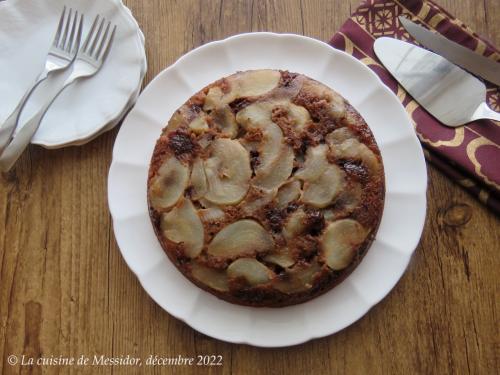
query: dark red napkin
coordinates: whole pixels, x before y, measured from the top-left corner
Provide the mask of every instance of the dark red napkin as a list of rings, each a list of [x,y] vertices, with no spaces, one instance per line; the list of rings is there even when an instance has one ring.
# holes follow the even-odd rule
[[[487,120],[476,121],[463,127],[451,128],[444,126],[424,109],[405,91],[382,65],[374,53],[373,45],[376,38],[384,36],[405,40],[418,45],[399,22],[398,16],[403,15],[415,22],[500,63],[500,52],[488,41],[476,33],[439,6],[428,0],[368,0],[363,2],[330,41],[331,45],[352,55],[370,67],[399,98],[413,121],[417,135],[424,147],[424,153],[428,161],[438,168],[477,197],[482,202],[498,214],[500,213],[500,123]],[[500,111],[500,89],[493,84],[486,82],[487,90],[487,103],[493,110]],[[457,97],[457,105],[461,104]]]

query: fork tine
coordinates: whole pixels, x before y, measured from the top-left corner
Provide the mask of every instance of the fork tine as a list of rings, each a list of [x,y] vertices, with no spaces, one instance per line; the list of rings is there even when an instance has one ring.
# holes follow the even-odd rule
[[[108,35],[111,24],[111,22],[108,22],[103,36],[95,54],[95,59],[98,60],[104,47],[107,40]]]
[[[75,11],[75,13],[73,19],[69,40],[65,48],[66,52],[70,53],[72,49],[72,46],[74,42],[75,31],[78,18],[78,11]]]
[[[111,46],[114,40],[115,35],[117,28],[116,24],[113,28],[113,30],[108,40],[103,53],[101,57],[101,62],[104,62],[106,59],[108,55],[111,48]]]
[[[92,56],[98,42],[100,38],[105,20],[105,18],[102,18],[99,28],[92,43],[91,47],[88,53],[88,54]],[[102,40],[101,41],[102,43]]]
[[[69,26],[71,22],[72,14],[72,8],[70,8],[68,15],[65,22],[64,32],[63,34],[62,41],[59,45],[58,47],[62,49],[64,49],[65,44],[66,46],[67,35],[68,37]]]
[[[97,15],[94,20],[94,21],[82,47],[82,49],[85,53],[87,51],[88,45],[94,33],[95,28],[101,16]]]
[[[66,10],[66,6],[64,6],[63,9],[62,13],[61,13],[59,22],[58,27],[56,33],[54,37],[53,44],[54,47],[57,47],[61,33],[63,27],[65,16]]]
[[[71,54],[76,56],[77,53],[79,49],[81,41],[82,30],[83,26],[84,16],[82,13],[80,16],[78,28],[76,37],[75,39],[75,43],[74,43],[71,51],[70,52]]]

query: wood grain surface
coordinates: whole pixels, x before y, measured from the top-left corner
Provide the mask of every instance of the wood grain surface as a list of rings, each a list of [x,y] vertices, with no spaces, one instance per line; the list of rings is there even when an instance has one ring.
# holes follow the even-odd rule
[[[84,146],[53,150],[31,146],[11,173],[0,179],[0,374],[161,374],[495,374],[500,366],[499,319],[500,220],[473,198],[429,166],[428,215],[422,239],[405,274],[391,293],[355,324],[335,335],[290,348],[270,350],[221,342],[202,335],[170,316],[150,299],[123,260],[115,241],[106,198],[107,174],[117,128]],[[125,0],[144,31],[149,62],[145,84],[184,53],[204,43],[247,31],[269,31],[297,33],[327,41],[357,5],[357,0],[337,0],[239,1]],[[50,366],[10,366],[7,361],[11,354],[36,357],[131,356],[146,359],[150,354],[167,357],[214,354],[223,356],[223,365],[218,367]],[[496,0],[438,0],[438,2],[476,30],[500,45],[500,2]]]

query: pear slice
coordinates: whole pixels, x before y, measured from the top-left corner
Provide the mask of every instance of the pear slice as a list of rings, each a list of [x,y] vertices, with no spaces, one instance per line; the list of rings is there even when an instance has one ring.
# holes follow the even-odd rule
[[[305,162],[302,168],[295,173],[295,177],[307,181],[311,181],[315,180],[322,175],[325,170],[329,165],[327,158],[327,153],[329,150],[328,146],[324,144],[319,145],[314,147],[309,148],[306,153],[306,157]]]
[[[189,127],[195,134],[201,134],[207,131],[209,128],[208,124],[204,116],[199,116],[190,122]]]
[[[211,157],[204,162],[204,167],[208,183],[208,190],[204,197],[207,200],[215,204],[232,205],[239,203],[247,193],[252,172],[250,166],[250,162],[248,152],[238,141],[222,138],[214,141],[211,148]]]
[[[336,219],[338,217],[338,213],[332,209],[324,209],[326,210],[322,210],[323,215],[326,222],[332,221]]]
[[[178,202],[188,184],[189,176],[189,167],[180,162],[178,159],[172,156],[167,159],[159,168],[157,176],[153,180],[149,188],[150,200],[153,208],[160,210],[170,208]]]
[[[211,208],[200,209],[198,212],[203,222],[208,223],[214,222],[219,220],[223,220],[225,216],[225,214],[223,210],[217,207],[209,207]]]
[[[289,115],[294,121],[294,125],[299,131],[304,129],[306,125],[312,121],[309,113],[306,108],[296,105],[292,103],[288,103],[284,105],[288,110]]]
[[[273,112],[278,109],[282,111],[279,112],[284,112],[288,120],[292,122],[290,124],[300,132],[303,128],[312,121],[311,117],[307,109],[301,106],[291,103],[289,99],[279,99],[269,98],[258,103],[264,111],[262,114],[265,114],[271,118],[273,117]]]
[[[264,260],[265,261],[270,263],[275,264],[283,268],[288,268],[294,265],[295,261],[292,257],[288,248],[284,247],[286,248],[282,248],[275,253],[271,253],[267,255],[263,258]]]
[[[247,71],[245,72],[239,73],[228,78],[231,84],[232,90],[236,92],[236,96],[239,97],[260,96],[270,91],[276,87],[280,81],[281,75],[279,71],[275,70],[264,69],[264,70]]]
[[[234,114],[229,105],[225,104],[219,107],[215,108],[211,116],[212,116],[216,126],[220,130],[220,134],[226,137],[235,138],[237,134],[238,130],[238,125]]]
[[[236,260],[229,265],[227,269],[227,275],[229,279],[243,278],[252,286],[266,283],[270,281],[273,277],[273,272],[260,262],[253,258],[241,258]]]
[[[203,197],[206,193],[208,189],[206,176],[204,168],[202,159],[197,158],[194,162],[192,167],[191,176],[192,195],[191,195],[194,200],[197,200]]]
[[[206,112],[212,110],[216,109],[215,108],[224,104],[222,99],[224,95],[220,87],[219,86],[215,86],[211,88],[210,88],[205,98],[203,109]]]
[[[204,133],[198,137],[197,142],[200,147],[202,150],[206,150],[211,144],[213,139],[213,135],[208,133]]]
[[[347,267],[351,262],[355,255],[355,250],[357,246],[364,242],[367,236],[368,232],[361,224],[354,220],[350,219],[343,219],[329,224],[324,233],[320,242],[320,246],[326,261],[326,263],[332,270],[341,270]]]
[[[284,293],[295,293],[308,290],[313,286],[314,279],[316,275],[320,272],[322,268],[320,264],[315,260],[310,264],[299,263],[290,269],[286,269],[286,278],[278,280],[274,283],[274,287],[278,290]]]
[[[274,241],[270,235],[260,224],[253,220],[245,219],[233,223],[225,227],[216,235],[208,246],[208,254],[215,256],[226,257],[230,258],[245,254],[253,254],[274,249]]]
[[[288,241],[301,234],[302,234],[306,227],[305,223],[306,215],[302,209],[298,209],[291,214],[288,218],[283,228],[282,232],[284,237]]]
[[[168,123],[168,126],[163,129],[163,134],[166,134],[174,131],[179,129],[187,124],[187,122],[185,114],[186,111],[185,106],[183,106],[173,114],[171,118]]]
[[[269,102],[264,101],[251,104],[247,106],[236,114],[236,121],[245,128],[260,128],[262,131],[268,124],[272,123],[272,106],[270,106]]]
[[[227,82],[229,86],[229,91],[224,94],[222,90],[219,86],[215,86],[210,89],[206,95],[203,109],[206,111],[214,109],[230,103],[236,99],[245,97],[260,96],[274,89],[279,83],[281,76],[280,71],[270,70],[256,70],[237,73],[227,78]]]
[[[303,202],[318,208],[323,208],[329,205],[341,190],[345,182],[345,174],[337,165],[329,165],[318,178],[311,182],[304,182],[304,189],[302,197]]]
[[[282,209],[286,207],[290,203],[296,200],[300,197],[301,191],[301,185],[300,181],[293,180],[281,186],[278,191],[276,199],[278,207]]]
[[[327,135],[326,140],[335,156],[339,159],[347,159],[360,160],[368,169],[373,174],[378,172],[381,166],[379,161],[375,154],[364,144],[358,140],[353,132],[346,127],[335,130],[335,131]]]
[[[204,244],[204,230],[203,225],[191,201],[187,199],[184,199],[168,213],[162,215],[161,220],[161,229],[165,237],[171,241],[177,243],[182,243],[184,247],[184,251],[187,256],[191,258],[197,257],[200,253]]]
[[[339,94],[320,83],[312,80],[305,80],[301,90],[308,93],[312,96],[317,98],[326,100],[328,102],[330,115],[335,119],[343,118],[346,114],[346,105],[344,99]]]
[[[271,122],[266,125],[261,127],[263,134],[263,139],[261,143],[258,148],[260,163],[256,170],[256,174],[269,174],[280,155],[280,150],[282,149],[283,141],[283,134],[279,126]]]
[[[250,192],[242,203],[241,208],[246,215],[252,215],[260,209],[271,202],[274,198],[276,194],[276,190],[262,189],[257,188],[252,186]]]
[[[202,283],[216,290],[225,292],[229,290],[228,282],[226,273],[224,271],[220,271],[207,267],[196,262],[191,263],[191,272],[193,277]]]
[[[278,158],[283,144],[283,132],[279,126],[272,122],[271,117],[271,113],[272,107],[266,102],[258,102],[250,105],[236,114],[236,121],[245,129],[259,129],[262,133],[262,141],[257,146],[260,162],[255,172],[263,174],[268,174],[272,168],[273,165]]]
[[[266,189],[275,189],[280,187],[291,175],[294,164],[294,154],[293,149],[289,146],[284,144],[278,158],[267,168],[257,168],[256,175],[252,182],[256,186]]]
[[[337,129],[327,135],[325,139],[328,144],[332,147],[340,145],[341,143],[351,138],[355,138],[355,134],[347,127],[344,127]]]
[[[335,92],[333,92],[332,94],[331,92],[330,107],[330,113],[334,119],[340,119],[346,116],[347,111],[346,110],[346,106],[345,101],[342,96]]]
[[[360,204],[362,200],[363,196],[363,190],[361,184],[355,181],[351,181],[346,186],[335,199],[335,206],[327,209],[322,210],[325,220],[329,222],[345,217],[353,212]]]
[[[380,162],[372,151],[364,144],[360,142],[356,139],[348,139],[334,149],[334,152],[337,158],[361,160],[363,164],[367,167],[369,171],[373,174],[377,173],[380,168]]]

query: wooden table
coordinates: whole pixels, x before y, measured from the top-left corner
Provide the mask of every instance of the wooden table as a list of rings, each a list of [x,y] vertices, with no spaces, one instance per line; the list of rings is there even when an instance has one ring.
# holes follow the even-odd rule
[[[500,221],[477,201],[433,168],[429,166],[428,214],[423,236],[405,275],[390,294],[359,321],[336,335],[294,347],[269,350],[221,342],[202,335],[170,316],[150,299],[126,265],[115,242],[106,197],[107,174],[117,129],[84,146],[51,151],[31,146],[12,173],[0,181],[0,374],[52,373],[125,374],[159,373],[284,374],[492,374],[500,367],[498,334]],[[357,5],[357,0],[209,1],[125,0],[144,31],[149,64],[145,84],[184,53],[204,43],[238,33],[261,30],[298,33],[327,41]],[[121,356],[128,355],[145,359],[151,354],[166,357],[218,354],[223,355],[223,367],[143,367],[9,366],[6,359],[12,354],[39,357]],[[459,18],[500,46],[500,2],[496,0],[438,0]]]

